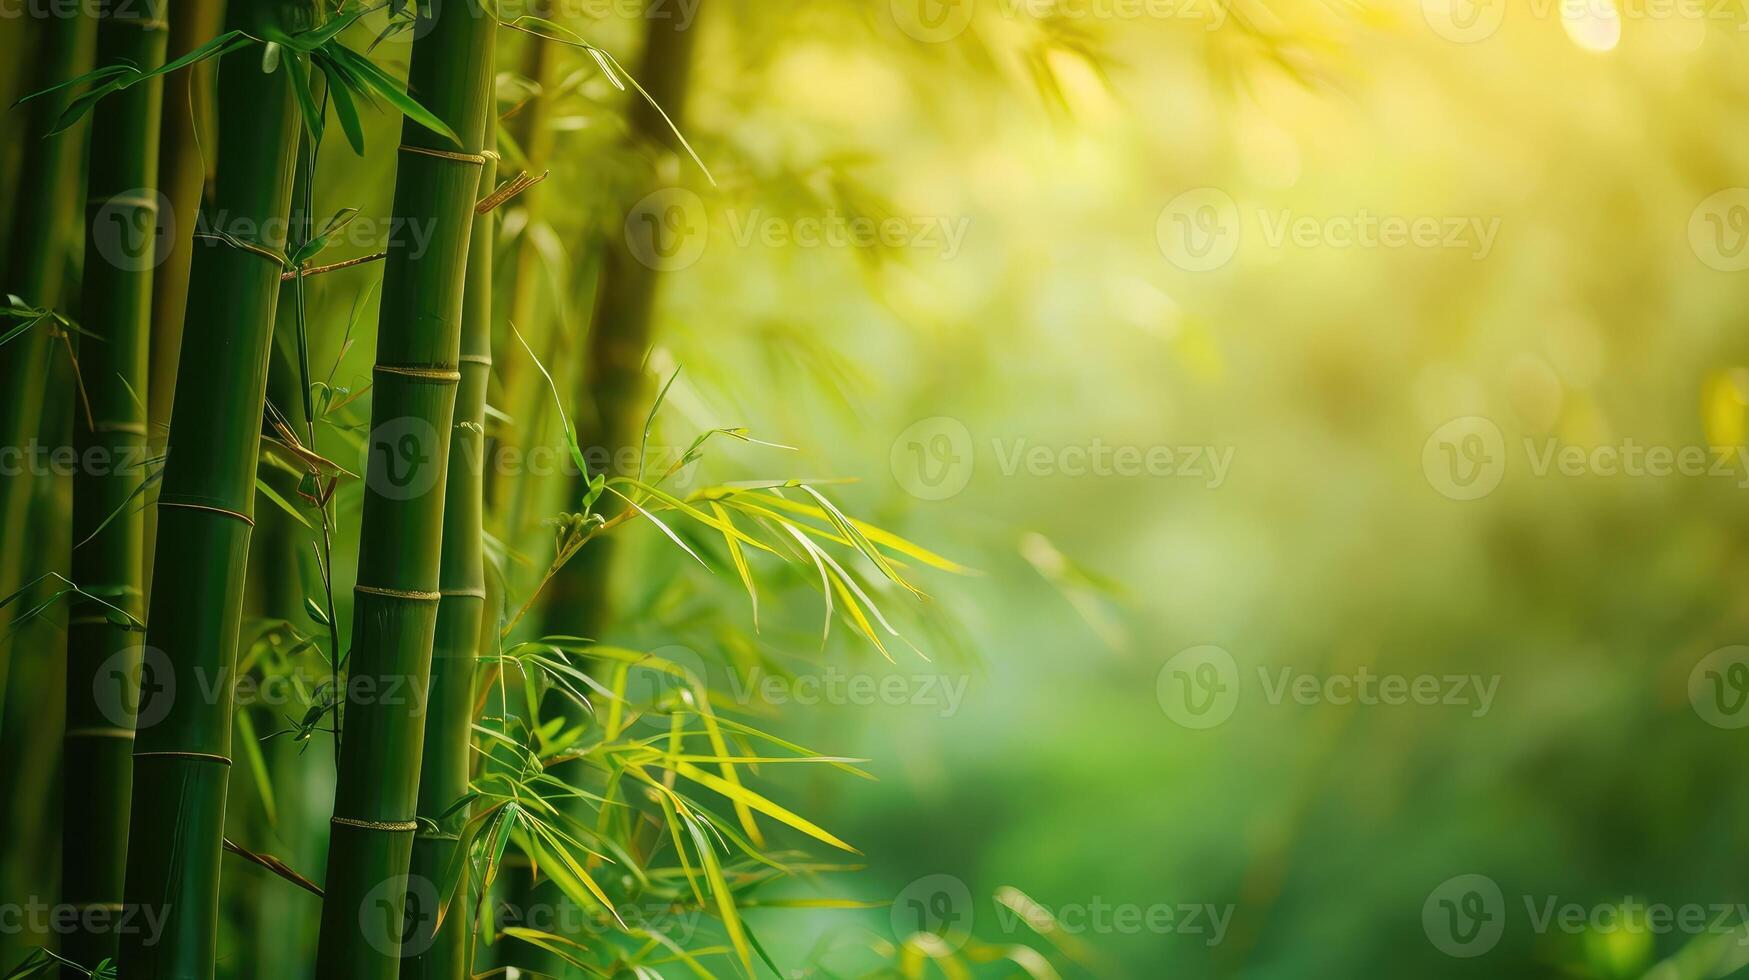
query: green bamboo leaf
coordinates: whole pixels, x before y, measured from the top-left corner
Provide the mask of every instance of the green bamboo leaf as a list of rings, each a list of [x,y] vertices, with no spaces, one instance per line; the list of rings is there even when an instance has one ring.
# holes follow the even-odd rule
[[[759,610],[757,590],[748,564],[740,544],[733,535],[725,531],[723,536],[733,564],[749,596],[755,632],[759,631]],[[714,515],[724,524],[733,526],[732,518],[720,504],[712,501],[711,506]]]
[[[342,73],[330,68],[331,62],[324,57],[317,62],[323,69],[328,81],[328,89],[333,107],[349,145],[356,155],[362,156],[364,152],[364,139],[360,118],[347,77]]]
[[[356,74],[360,81],[381,96],[402,113],[433,132],[446,138],[457,148],[462,143],[451,128],[407,93],[390,77],[367,58],[335,42],[327,48],[333,58]]]
[[[265,481],[257,477],[255,482],[256,488],[262,495],[305,528],[313,532],[314,528],[294,506],[286,500]]]
[[[609,487],[609,489],[626,502],[643,516],[650,521],[669,538],[702,566],[709,569],[709,565],[666,524],[629,497]]]
[[[746,803],[749,807],[774,818],[822,842],[851,853],[862,854],[859,850],[844,842],[823,829],[760,795],[707,772],[690,763],[678,761],[673,770],[733,800]]]
[[[285,63],[292,80],[292,89],[302,115],[305,127],[313,140],[319,144],[324,128],[324,114],[317,102],[311,87],[311,78],[306,54],[294,50],[285,55]]]
[[[272,777],[260,748],[260,743],[250,711],[244,708],[235,712],[235,719],[239,737],[250,765],[252,780],[270,827],[278,825],[277,808],[272,783]]]
[[[611,975],[582,960],[571,954],[573,950],[583,953],[587,953],[587,947],[565,937],[525,927],[507,926],[502,929],[502,935],[522,940],[557,956],[569,965],[595,976],[607,977]]]

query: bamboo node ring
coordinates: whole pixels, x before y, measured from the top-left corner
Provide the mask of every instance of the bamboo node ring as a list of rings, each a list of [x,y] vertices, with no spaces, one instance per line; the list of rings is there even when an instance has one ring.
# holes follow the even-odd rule
[[[363,829],[390,832],[415,832],[418,828],[418,821],[375,821],[349,818],[336,815],[331,818],[331,823]]]
[[[255,523],[252,517],[240,512],[219,507],[200,504],[161,500],[157,502],[160,508],[167,507],[197,510],[210,512],[234,518],[254,527]]]
[[[230,758],[216,754],[185,751],[136,751],[132,754],[135,759],[150,757],[179,758],[194,761],[200,761],[215,762],[228,767],[234,764]]]
[[[393,589],[358,584],[354,587],[356,592],[406,600],[435,602],[441,600],[441,593],[433,592]]]
[[[402,144],[398,147],[400,151],[430,156],[437,158],[479,166],[483,166],[487,159],[483,155],[455,152],[406,144]]]

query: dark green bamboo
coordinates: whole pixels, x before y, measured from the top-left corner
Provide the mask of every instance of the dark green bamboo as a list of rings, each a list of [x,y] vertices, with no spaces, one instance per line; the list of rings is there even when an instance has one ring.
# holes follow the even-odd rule
[[[444,821],[443,814],[467,792],[470,769],[474,682],[486,593],[483,554],[483,439],[486,392],[491,365],[493,215],[476,214],[470,238],[462,319],[459,385],[445,487],[440,589],[418,796],[418,816],[437,825],[436,833],[417,832],[413,845],[411,872],[413,879],[439,883],[455,854],[465,812]],[[418,934],[421,951],[402,960],[402,980],[462,980],[470,975],[468,882],[464,867],[457,906],[435,934]],[[496,164],[489,156],[478,181],[482,197],[492,191],[496,177]]]
[[[575,398],[579,444],[610,467],[621,466],[627,449],[637,447],[653,393],[643,365],[651,341],[652,317],[660,275],[632,254],[623,235],[612,235],[604,245],[598,290]],[[543,612],[547,632],[598,638],[611,623],[609,587],[614,535],[593,539],[548,585]],[[639,75],[649,93],[679,125],[684,118],[698,19],[682,29],[676,19],[651,17]],[[645,101],[635,100],[629,107],[628,129],[635,149],[659,152],[673,140],[668,124]],[[636,476],[635,470],[627,473],[612,472],[608,476]],[[581,498],[581,486],[571,499]]]
[[[361,528],[353,631],[317,964],[318,976],[353,980],[389,980],[398,976],[406,911],[415,926],[435,913],[433,895],[416,889],[417,906],[408,906],[408,874],[414,834],[424,723],[421,711],[429,679],[439,596],[444,495],[439,485],[447,469],[457,389],[463,289],[481,165],[481,134],[490,106],[496,21],[473,0],[451,0],[440,5],[423,5],[409,66],[409,92],[463,140],[462,147],[410,120],[404,126],[392,213],[400,220],[427,226],[431,236],[422,254],[391,241],[384,271]]]
[[[87,224],[81,295],[82,324],[90,334],[78,343],[87,415],[75,412],[74,433],[80,464],[73,477],[72,573],[85,592],[143,622],[143,518],[136,498],[143,488],[147,419],[144,405],[158,203],[156,188],[162,85],[152,78],[99,103],[94,109],[86,204]],[[133,719],[125,713],[139,662],[139,634],[99,601],[76,601],[69,608],[63,798],[62,901],[77,908],[106,908],[121,903],[132,773]],[[167,44],[166,0],[106,0],[99,9],[98,64],[130,63],[148,72],[162,64]],[[81,917],[80,927],[63,938],[62,954],[87,967],[117,955],[117,932],[99,919]]]
[[[143,676],[125,894],[126,902],[162,914],[164,927],[155,943],[143,931],[122,936],[120,974],[132,980],[206,980],[214,974],[222,836],[232,732],[231,696],[254,504],[261,415],[281,269],[275,261],[231,242],[205,236],[195,240],[167,457],[158,500],[158,537],[146,656],[157,656],[166,678]],[[263,47],[253,44],[225,57],[218,67],[218,157],[208,223],[241,241],[283,251],[299,120],[288,70],[263,71]],[[231,5],[226,24],[254,35],[310,29],[321,15],[312,0],[255,0]]]
[[[21,131],[25,146],[11,222],[11,240],[5,280],[0,283],[0,294],[12,293],[35,305],[59,306],[70,245],[67,216],[81,173],[77,161],[85,130],[83,125],[46,137],[67,102],[64,90],[6,110],[11,118],[28,117]],[[51,337],[40,327],[0,347],[0,449],[28,449],[41,424]],[[37,91],[85,72],[91,63],[95,22],[91,17],[53,17],[40,24],[37,58],[29,90]],[[0,526],[9,535],[16,535],[27,523],[31,496],[37,483],[30,473],[0,479]],[[8,596],[44,570],[32,567],[30,548],[0,548],[0,597]],[[4,689],[16,637],[7,631],[16,603],[0,613],[0,689]]]
[[[184,311],[187,301],[192,241],[188,226],[199,207],[209,176],[208,163],[216,147],[212,100],[212,62],[204,61],[163,79],[164,106],[159,145],[159,189],[175,228],[160,239],[153,285],[152,336],[146,397],[150,440],[160,440],[168,426],[172,406]],[[224,0],[178,0],[171,23],[167,59],[180,57],[216,35],[224,17]],[[156,512],[146,512],[146,556],[152,555],[156,531]],[[146,588],[150,590],[148,561]]]

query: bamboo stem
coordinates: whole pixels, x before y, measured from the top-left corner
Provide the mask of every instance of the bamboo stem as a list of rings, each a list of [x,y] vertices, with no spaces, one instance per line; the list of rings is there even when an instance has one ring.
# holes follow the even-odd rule
[[[166,461],[158,502],[159,531],[145,655],[162,676],[142,677],[125,895],[126,902],[161,913],[164,927],[155,942],[138,933],[122,936],[119,974],[133,980],[206,980],[214,975],[226,786],[230,765],[233,708],[231,696],[253,515],[262,408],[279,282],[277,264],[220,240],[201,238],[193,243],[189,290]],[[288,70],[264,71],[262,46],[252,43],[221,59],[217,123],[226,135],[219,143],[211,213],[217,222],[249,222],[263,245],[283,251],[299,120]],[[311,28],[321,9],[305,0],[258,0],[231,5],[226,24],[256,37]]]
[[[474,678],[486,600],[483,549],[484,418],[491,349],[493,219],[491,213],[476,213],[470,238],[463,305],[459,388],[445,488],[444,523],[438,610],[418,798],[418,815],[436,825],[437,833],[417,832],[413,845],[411,872],[416,880],[440,882],[459,845],[456,837],[467,817],[465,811],[443,822],[443,814],[468,791],[471,758]],[[430,941],[430,948],[404,958],[401,969],[402,980],[463,980],[471,975],[469,956],[469,882],[465,863],[454,909]],[[490,157],[480,173],[479,192],[483,199],[492,193],[496,179],[496,164]],[[485,138],[493,137],[489,119]]]
[[[72,577],[83,589],[138,621],[144,617],[143,517],[136,498],[143,489],[148,414],[139,397],[146,387],[154,256],[160,217],[156,192],[162,84],[153,78],[96,105],[93,114],[81,307],[85,328],[95,335],[78,343],[83,373],[89,378],[87,416],[74,415],[75,448],[83,465],[73,474]],[[122,708],[140,665],[139,636],[96,602],[73,601],[68,620],[62,882],[63,900],[78,907],[121,903],[132,776],[133,720]],[[131,63],[148,72],[163,63],[166,49],[165,0],[106,0],[98,13],[98,63]],[[62,941],[62,954],[90,966],[116,955],[118,937],[112,929],[70,931]]]
[[[458,384],[464,277],[481,171],[480,138],[490,105],[496,20],[470,0],[420,6],[410,64],[408,92],[460,136],[460,147],[409,119],[403,127],[393,215],[431,229],[422,253],[392,243],[385,261],[349,670],[317,963],[317,975],[355,980],[390,980],[398,976],[403,943],[418,933],[405,927],[435,916],[435,894],[409,880],[425,723],[419,698],[378,696],[379,692],[427,690],[438,614],[445,499],[437,486],[447,470]]]

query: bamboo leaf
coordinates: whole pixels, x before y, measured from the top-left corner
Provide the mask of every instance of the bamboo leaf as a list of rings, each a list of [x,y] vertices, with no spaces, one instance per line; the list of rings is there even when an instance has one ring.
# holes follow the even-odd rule
[[[676,762],[675,771],[735,801],[744,802],[750,807],[776,819],[822,842],[851,853],[861,854],[860,851],[809,821],[772,802],[760,795],[707,772],[688,762]]]
[[[354,73],[360,82],[381,96],[404,115],[450,141],[458,149],[462,142],[450,127],[409,95],[390,77],[367,58],[335,42],[327,48],[333,58]]]

